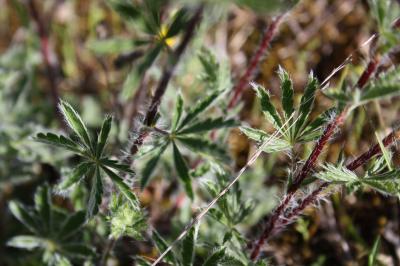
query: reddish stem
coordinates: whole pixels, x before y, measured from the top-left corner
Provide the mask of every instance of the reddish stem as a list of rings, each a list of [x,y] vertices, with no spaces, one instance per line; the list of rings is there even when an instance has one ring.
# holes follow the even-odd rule
[[[55,112],[55,114],[59,121],[61,126],[65,125],[61,114],[58,110],[59,96],[57,85],[58,67],[57,63],[53,60],[51,60],[51,55],[54,54],[50,51],[49,38],[49,32],[42,18],[39,13],[34,0],[29,0],[28,3],[30,14],[35,23],[37,27],[38,34],[40,39],[40,46],[42,58],[46,68],[48,83],[49,81],[50,91],[51,95]]]
[[[233,96],[230,101],[228,105],[229,109],[236,105],[237,102],[244,89],[248,86],[249,82],[253,79],[259,66],[259,65],[266,53],[272,40],[277,32],[279,26],[282,20],[283,16],[284,15],[280,15],[276,17],[265,31],[256,52],[251,59],[249,64],[245,72],[241,77],[239,81],[233,89]]]

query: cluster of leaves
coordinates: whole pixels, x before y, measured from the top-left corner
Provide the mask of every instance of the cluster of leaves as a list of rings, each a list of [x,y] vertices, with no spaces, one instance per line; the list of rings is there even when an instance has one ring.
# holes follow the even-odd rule
[[[369,188],[375,190],[386,195],[396,196],[400,197],[400,169],[393,169],[387,165],[384,157],[381,157],[373,162],[367,170],[364,175],[360,177],[356,175],[356,173],[345,168],[342,163],[336,165],[328,164],[323,166],[323,170],[315,175],[320,179],[335,184],[345,185],[351,192],[358,189]]]
[[[394,68],[388,72],[383,74],[377,79],[372,81],[364,88],[361,89],[348,86],[345,81],[340,89],[332,89],[327,92],[326,95],[331,98],[338,101],[342,105],[348,104],[354,107],[360,106],[365,104],[371,101],[387,97],[392,97],[400,94],[400,86],[398,86],[400,74],[400,68]]]
[[[310,115],[315,99],[318,86],[318,82],[312,73],[309,75],[308,82],[304,90],[304,94],[301,98],[300,104],[297,110],[294,107],[294,96],[293,83],[288,73],[283,68],[279,68],[278,72],[281,82],[281,92],[282,90],[281,102],[283,113],[282,115],[272,103],[270,94],[265,88],[258,84],[252,83],[253,88],[256,92],[261,104],[262,111],[268,122],[280,133],[280,137],[275,136],[261,130],[243,126],[240,128],[243,133],[251,139],[261,143],[270,138],[273,140],[263,150],[268,153],[282,151],[289,151],[298,143],[302,143],[312,141],[319,137],[322,128],[329,119],[334,110],[329,109],[313,120],[311,120]]]
[[[35,204],[34,208],[29,207],[15,201],[10,201],[9,208],[15,217],[29,230],[32,235],[19,235],[10,239],[7,244],[12,247],[30,250],[36,249],[40,249],[43,253],[42,261],[48,265],[61,265],[65,266],[72,265],[70,260],[84,259],[95,255],[94,250],[86,245],[81,243],[78,233],[81,228],[86,222],[85,216],[85,212],[80,211],[70,214],[56,207],[52,204],[50,188],[46,185],[38,188],[34,198]]]
[[[58,186],[60,190],[65,190],[84,179],[85,178],[91,182],[91,189],[89,199],[87,205],[86,217],[90,218],[98,212],[102,199],[104,187],[103,175],[107,175],[129,202],[133,208],[138,208],[138,200],[128,185],[116,172],[121,172],[129,174],[134,174],[128,165],[123,164],[111,159],[104,154],[104,150],[108,136],[110,132],[112,121],[112,117],[107,117],[104,121],[100,132],[98,136],[94,137],[90,135],[84,123],[78,113],[73,109],[71,105],[62,100],[60,104],[60,109],[69,127],[75,133],[70,137],[61,136],[51,133],[44,134],[42,133],[37,134],[36,139],[38,141],[49,144],[71,151],[78,156],[82,158],[82,162],[77,166],[74,169]]]
[[[203,99],[199,100],[196,104],[184,112],[183,96],[178,94],[173,117],[170,127],[168,131],[163,130],[160,137],[156,141],[156,145],[151,144],[149,153],[146,147],[144,154],[150,156],[142,171],[141,187],[146,186],[162,154],[164,153],[168,146],[172,146],[175,166],[177,174],[184,184],[185,190],[188,196],[193,199],[194,196],[191,183],[190,169],[180,150],[179,146],[181,145],[191,150],[202,157],[212,161],[218,164],[226,162],[229,158],[226,153],[225,149],[202,136],[214,130],[232,127],[237,125],[237,121],[233,119],[226,119],[222,116],[214,118],[210,118],[202,119],[202,114],[212,106],[226,91],[221,91],[215,90]],[[154,145],[157,149],[153,149]]]

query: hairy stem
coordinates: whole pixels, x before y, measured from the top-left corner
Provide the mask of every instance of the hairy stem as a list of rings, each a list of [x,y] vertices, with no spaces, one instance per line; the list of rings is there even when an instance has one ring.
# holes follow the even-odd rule
[[[233,96],[230,101],[228,107],[229,109],[236,105],[236,104],[239,99],[239,97],[243,91],[249,84],[249,83],[254,77],[259,66],[267,51],[272,40],[276,34],[281,23],[282,19],[285,15],[280,15],[276,17],[265,31],[263,35],[262,39],[255,53],[251,59],[249,64],[245,72],[241,77],[233,89]]]

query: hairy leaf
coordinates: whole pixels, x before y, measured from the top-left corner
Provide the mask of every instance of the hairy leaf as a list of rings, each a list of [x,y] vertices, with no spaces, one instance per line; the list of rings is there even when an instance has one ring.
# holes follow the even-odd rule
[[[35,207],[37,211],[40,216],[42,224],[41,225],[44,230],[48,232],[51,230],[52,221],[51,198],[51,194],[48,186],[47,185],[43,186],[42,186],[37,189],[34,197],[35,203]]]
[[[103,166],[102,168],[110,178],[120,191],[130,203],[133,208],[137,208],[138,206],[138,200],[136,196],[130,188],[124,181],[124,180],[111,170],[106,167]]]
[[[163,144],[160,148],[155,151],[155,152],[150,158],[147,162],[142,171],[141,186],[142,189],[147,185],[153,172],[154,172],[156,166],[161,156],[165,150],[167,146],[168,145]]]
[[[96,149],[96,153],[97,157],[100,157],[102,155],[108,136],[110,132],[112,120],[112,119],[111,115],[110,117],[107,117],[103,122],[100,133],[98,137],[98,140]]]
[[[159,235],[157,231],[153,230],[152,239],[157,248],[160,253],[163,253],[168,247],[168,245],[166,241]],[[168,253],[167,253],[165,257],[166,261],[170,263],[172,263],[172,265],[177,265],[175,257],[172,251]]]
[[[183,181],[186,193],[192,199],[194,198],[191,181],[189,173],[189,169],[183,157],[180,152],[175,143],[173,143],[173,153],[175,165],[176,168],[179,176],[182,181]]]
[[[282,125],[282,122],[280,117],[277,111],[271,101],[270,96],[268,92],[264,87],[260,85],[255,83],[251,83],[251,84],[253,88],[256,92],[257,93],[257,97],[260,99],[261,107],[262,110],[267,119],[270,120],[270,116],[272,119],[271,123],[273,123],[275,127],[279,127],[279,129]]]
[[[197,237],[199,225],[197,223],[197,225],[191,228],[183,241],[182,246],[183,244],[182,251],[182,265],[185,266],[191,266],[193,263],[194,256],[195,254],[195,250]]]
[[[176,129],[180,121],[183,111],[183,98],[181,92],[179,92],[177,98],[176,104],[171,127],[171,131],[174,132]]]
[[[178,140],[184,145],[194,152],[198,153],[201,155],[218,161],[225,162],[229,161],[229,157],[226,152],[225,149],[216,144],[209,141],[209,140],[198,137],[177,136],[177,140]]]
[[[100,173],[100,170],[97,166],[94,171],[94,175],[92,179],[91,189],[86,213],[86,218],[89,219],[91,218],[98,213],[99,207],[100,203],[101,204],[103,192],[103,185]]]
[[[93,170],[93,163],[89,162],[83,162],[77,166],[68,177],[63,180],[58,186],[59,189],[63,190],[67,189],[80,180],[88,173],[92,170]]]
[[[69,126],[81,139],[88,147],[91,147],[91,140],[87,129],[80,116],[79,115],[73,108],[70,104],[66,102],[61,100],[60,103],[60,108],[64,117],[66,120]]]
[[[314,104],[315,97],[315,93],[318,87],[318,80],[314,77],[313,73],[310,73],[306,87],[303,95],[301,99],[299,110],[299,117],[296,123],[295,130],[295,136],[296,136],[301,133],[302,130],[306,123],[308,117],[311,112],[313,104]]]
[[[218,118],[209,118],[192,124],[184,128],[177,133],[180,134],[187,134],[198,133],[211,130],[228,127],[233,127],[238,125],[237,121],[233,119],[229,119],[225,120],[222,116]]]
[[[15,201],[10,201],[8,206],[12,214],[25,226],[32,232],[37,233],[39,232],[38,227],[37,221],[35,219],[33,215],[26,207],[19,203]]]
[[[289,74],[281,67],[279,67],[278,73],[281,81],[282,99],[282,105],[285,115],[285,116],[287,120],[291,116],[294,111],[293,95],[294,93],[292,81],[290,78]]]
[[[55,134],[51,133],[43,134],[45,133],[38,133],[34,139],[39,142],[40,142],[60,147],[77,153],[81,153],[81,147],[72,140],[63,136],[59,136]]]
[[[16,248],[31,250],[44,246],[45,244],[42,238],[34,236],[26,235],[19,235],[21,236],[16,236],[7,241],[7,246],[8,246]]]
[[[80,230],[82,226],[86,223],[86,216],[84,211],[78,211],[74,213],[68,216],[68,217],[62,225],[58,233],[58,237],[61,239],[67,239],[72,236],[79,230]]]
[[[248,127],[244,126],[243,125],[240,129],[246,136],[253,140],[257,141],[260,145],[265,141],[269,140],[267,145],[265,145],[263,151],[267,153],[279,152],[280,151],[290,150],[292,148],[291,147],[290,143],[283,139],[278,138],[273,136],[273,135],[268,134],[261,130]]]
[[[212,106],[212,105],[218,98],[223,92],[224,91],[213,91],[212,93],[203,99],[199,101],[191,108],[189,110],[186,115],[181,122],[178,127],[178,130],[182,128],[194,119],[201,113],[205,111]]]
[[[316,177],[322,180],[329,182],[336,182],[341,183],[356,182],[361,180],[356,176],[356,174],[355,173],[349,170],[342,166],[335,166],[331,164],[328,164],[323,166],[324,171],[322,171],[316,174]]]

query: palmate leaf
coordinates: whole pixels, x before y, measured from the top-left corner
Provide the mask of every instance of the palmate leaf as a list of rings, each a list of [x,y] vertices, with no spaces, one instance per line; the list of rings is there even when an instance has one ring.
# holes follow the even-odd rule
[[[138,202],[139,202],[136,196],[130,188],[124,181],[124,180],[111,170],[109,168],[102,166],[102,168],[105,172],[110,178],[117,187],[124,197],[126,198],[133,208],[138,208]]]
[[[100,161],[102,164],[106,166],[115,170],[120,171],[131,174],[132,174],[136,173],[131,169],[129,165],[122,163],[120,163],[116,160],[114,160],[106,158],[102,158]]]
[[[14,201],[10,201],[8,206],[12,214],[26,227],[32,232],[36,234],[38,234],[40,230],[39,231],[39,226],[37,221],[33,214],[24,206],[18,202]]]
[[[78,211],[74,213],[69,215],[68,217],[62,225],[57,235],[62,240],[67,239],[72,236],[78,231],[79,231],[86,222],[86,215],[84,211]]]
[[[307,84],[303,95],[301,99],[298,116],[299,117],[296,123],[295,128],[295,136],[296,136],[301,133],[302,129],[305,127],[307,120],[308,117],[311,112],[314,103],[315,97],[315,93],[318,87],[318,81],[314,76],[312,72],[311,72],[308,79],[308,83]]]
[[[35,204],[35,208],[41,219],[41,225],[45,232],[49,232],[51,230],[52,220],[51,200],[51,196],[50,191],[48,186],[42,186],[37,189],[35,194],[34,197]]]
[[[382,174],[377,174],[368,176],[365,178],[361,179],[363,184],[368,186],[377,191],[383,194],[386,194],[394,196],[400,196],[400,169],[395,169]]]
[[[81,147],[72,140],[63,136],[59,136],[55,134],[51,133],[43,134],[45,133],[38,133],[34,139],[39,142],[49,144],[63,148],[68,149],[66,150],[72,151],[77,153],[81,153],[82,151]]]
[[[291,116],[294,111],[293,94],[294,94],[293,85],[292,81],[289,75],[283,68],[279,66],[278,74],[281,82],[282,98],[281,98],[283,110],[284,110],[285,118],[287,119]]]
[[[92,248],[85,244],[79,243],[67,243],[62,245],[62,253],[63,253],[69,257],[74,258],[80,258],[82,259],[95,255],[95,251]]]
[[[99,207],[100,203],[101,204],[103,192],[103,184],[99,167],[96,167],[93,171],[94,171],[94,175],[92,179],[91,189],[87,206],[86,214],[86,218],[89,219],[91,218],[98,213]]]
[[[159,252],[162,253],[168,248],[168,244],[167,243],[161,236],[157,231],[153,230],[152,239],[152,240],[156,246]],[[178,265],[174,254],[172,250],[171,252],[167,253],[165,257],[165,261],[172,264],[173,265]]]
[[[102,154],[109,134],[111,129],[112,117],[110,116],[111,117],[107,117],[103,122],[100,133],[98,137],[97,145],[96,149],[96,153],[97,157],[100,157]]]
[[[146,163],[142,171],[141,186],[142,189],[147,185],[151,177],[152,173],[153,173],[158,162],[161,156],[165,150],[168,145],[168,143],[164,144],[162,144],[162,146],[155,151],[150,158]]]
[[[303,141],[306,142],[311,141],[319,137],[321,133],[321,129],[330,118],[333,117],[336,112],[336,108],[330,108],[321,114],[309,124],[308,125],[301,134],[300,138],[299,136],[299,141]]]
[[[244,264],[235,258],[227,254],[225,248],[222,248],[217,250],[208,257],[204,263],[203,266],[207,266],[224,265],[229,266],[227,265],[234,266],[244,266]]]
[[[212,106],[213,102],[214,104],[218,98],[222,95],[224,91],[213,91],[212,93],[203,99],[197,102],[193,107],[189,109],[182,121],[179,123],[178,130],[182,129],[183,127],[193,120],[200,114],[205,111]]]
[[[267,119],[276,127],[274,128],[279,128],[282,126],[282,122],[280,117],[277,111],[271,101],[270,96],[268,92],[264,87],[260,85],[255,83],[251,83],[251,84],[253,88],[256,92],[257,96],[260,100],[262,110]]]
[[[377,80],[368,84],[368,86],[364,88],[361,92],[360,101],[368,101],[372,100],[400,94],[400,67],[395,69],[382,76]]]
[[[181,180],[183,181],[186,193],[192,200],[194,197],[193,192],[190,175],[189,173],[189,169],[182,155],[177,147],[175,143],[173,143],[173,153],[175,165],[176,169]]]
[[[87,129],[80,116],[79,115],[73,108],[70,104],[62,100],[60,100],[60,109],[69,126],[81,139],[87,146],[87,147],[91,147],[91,140]]]
[[[343,183],[359,182],[360,180],[355,173],[349,170],[343,166],[336,166],[331,164],[327,164],[323,166],[324,171],[322,171],[316,174],[316,177],[320,179],[328,182]]]
[[[165,36],[165,38],[169,38],[173,37],[179,33],[184,27],[187,21],[188,17],[188,13],[186,9],[185,8],[181,8],[175,15],[173,19],[173,21],[169,27],[169,28]]]
[[[243,126],[239,128],[247,137],[258,142],[260,145],[265,141],[269,140],[267,145],[264,146],[263,151],[267,153],[270,153],[283,151],[290,150],[291,148],[291,144],[285,140],[277,137],[275,137],[261,130],[248,127],[244,126]]]
[[[63,180],[57,187],[61,190],[65,190],[69,188],[76,183],[82,179],[85,175],[93,170],[93,163],[89,162],[83,162],[77,166],[68,177]]]
[[[179,142],[194,152],[199,154],[203,156],[219,162],[228,162],[230,158],[229,157],[226,152],[226,150],[215,143],[210,142],[208,139],[206,139],[199,137],[179,136],[179,134],[176,138]]]
[[[43,247],[45,244],[45,242],[42,238],[34,236],[26,235],[19,235],[21,236],[16,236],[7,241],[7,246],[23,249],[32,250],[36,248]]]
[[[174,132],[176,129],[181,118],[183,111],[183,98],[181,92],[178,92],[177,100],[175,106],[175,110],[173,116],[171,127],[171,131]]]
[[[190,125],[177,132],[177,134],[186,134],[199,133],[216,129],[229,127],[233,127],[238,125],[238,122],[234,119],[226,119],[226,120],[222,117],[218,117],[220,118],[209,118],[202,121],[197,122]]]
[[[108,0],[107,2],[112,8],[113,9],[123,17],[129,19],[135,19],[140,16],[141,12],[139,11],[138,7],[134,6],[134,5],[131,1],[121,0]]]
[[[182,243],[182,265],[185,266],[189,266],[193,265],[193,261],[195,253],[195,250],[198,232],[199,224],[197,224],[197,225],[191,228]]]

